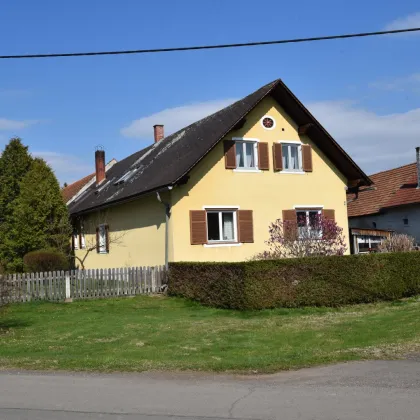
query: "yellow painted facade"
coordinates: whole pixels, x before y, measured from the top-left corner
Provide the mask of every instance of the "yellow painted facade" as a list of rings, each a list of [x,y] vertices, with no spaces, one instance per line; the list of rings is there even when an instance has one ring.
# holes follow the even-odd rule
[[[191,171],[189,182],[185,185],[174,189],[172,193],[172,216],[174,245],[172,261],[239,261],[247,259],[266,249],[264,241],[268,240],[268,227],[270,222],[282,217],[282,210],[292,209],[296,206],[316,207],[321,205],[326,209],[334,209],[337,224],[344,229],[349,247],[347,238],[348,224],[346,202],[346,179],[307,137],[298,135],[297,126],[274,100],[268,97],[257,106],[247,117],[245,125],[242,129],[230,133],[225,139],[240,138],[250,138],[269,143],[270,161],[270,170],[259,172],[242,172],[225,169],[223,142],[219,143],[200,164]],[[234,246],[208,247],[201,245],[190,245],[189,210],[202,210],[204,206],[238,206],[243,210],[253,210],[254,242]],[[299,141],[312,146],[313,173],[294,173],[273,172],[272,143],[288,140]],[[260,122],[266,114],[276,119],[276,127],[272,130],[265,130]]]
[[[95,249],[89,253],[85,261],[85,268],[111,268],[141,266],[146,265],[152,266],[164,264],[165,228],[165,210],[162,204],[158,202],[155,194],[153,194],[136,200],[111,207],[104,211],[84,216],[83,223],[85,234],[86,249],[76,250],[76,255],[82,259],[85,255],[88,248],[96,245],[96,226],[108,223],[110,240],[109,253],[97,253]],[[80,266],[80,262],[76,261],[76,265]]]
[[[264,241],[268,240],[268,227],[271,222],[282,217],[282,210],[293,209],[296,205],[311,208],[321,206],[326,209],[334,209],[337,224],[343,228],[347,238],[348,224],[346,202],[346,190],[347,180],[338,170],[306,136],[299,136],[297,126],[271,97],[267,97],[247,116],[245,125],[239,130],[229,133],[226,139],[238,138],[253,139],[269,143],[270,163],[270,171],[250,171],[230,170],[225,168],[223,142],[219,143],[190,173],[190,180],[184,185],[175,187],[166,197],[172,206],[169,228],[169,261],[239,261],[247,259],[266,248]],[[164,264],[165,247],[165,210],[154,194],[129,203],[111,207],[107,211],[111,236],[115,230],[126,232],[120,244],[111,244],[109,254],[98,254],[94,251],[86,260],[86,268],[115,267]],[[242,210],[253,210],[254,243],[250,243],[208,247],[204,245],[190,245],[190,225],[189,214],[190,210],[201,210],[207,206],[238,207]],[[312,145],[313,172],[301,173],[291,173],[277,172],[273,170],[272,143],[290,140]],[[275,119],[276,125],[274,129],[268,130],[261,125],[261,118],[268,115]]]

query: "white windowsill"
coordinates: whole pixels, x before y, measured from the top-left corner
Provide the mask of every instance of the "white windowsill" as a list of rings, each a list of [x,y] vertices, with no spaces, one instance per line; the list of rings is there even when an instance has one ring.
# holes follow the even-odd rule
[[[236,168],[238,169],[233,169],[233,172],[238,172],[255,173],[261,173],[264,171],[257,169],[252,169],[238,168],[240,169]]]
[[[222,247],[235,247],[242,246],[242,243],[224,243],[220,242],[222,243],[215,243],[207,244],[203,244],[203,247],[209,248]]]
[[[108,254],[108,252],[104,251],[100,251],[99,254]]]
[[[275,173],[279,174],[283,174],[298,175],[304,175],[307,173],[303,171],[288,171],[282,170],[284,171],[279,171]]]

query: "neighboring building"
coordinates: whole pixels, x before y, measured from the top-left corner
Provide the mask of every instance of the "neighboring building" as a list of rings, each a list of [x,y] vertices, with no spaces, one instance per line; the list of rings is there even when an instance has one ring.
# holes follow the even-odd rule
[[[95,183],[96,178],[94,173],[93,173],[65,187],[61,190],[63,198],[67,205],[69,205],[80,195],[88,188]],[[106,172],[117,162],[114,157],[106,166]]]
[[[418,163],[413,163],[401,167],[381,172],[370,176],[374,186],[359,189],[358,193],[348,194],[348,208],[350,232],[352,239],[352,252],[358,253],[376,249],[380,242],[392,232],[403,233],[413,236],[420,243],[420,193],[418,175]],[[419,151],[417,147],[417,162],[420,162]]]
[[[88,188],[68,206],[79,235],[78,248],[75,253],[80,258],[94,246],[85,263],[85,268],[98,268],[147,265],[162,265],[170,261],[242,261],[265,249],[269,224],[279,218],[296,220],[304,213],[308,224],[313,215],[323,213],[334,220],[348,233],[346,194],[347,186],[354,188],[371,185],[370,180],[285,85],[281,80],[276,80],[235,103],[165,138],[162,125],[155,125],[155,143],[118,162],[105,174],[103,170],[105,158],[104,151],[96,151],[96,182]]]

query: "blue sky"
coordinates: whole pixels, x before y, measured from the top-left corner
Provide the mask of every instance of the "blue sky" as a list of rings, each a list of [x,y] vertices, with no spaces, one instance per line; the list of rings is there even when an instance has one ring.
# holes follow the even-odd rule
[[[34,154],[42,156],[51,164],[61,182],[71,182],[93,171],[95,145],[105,146],[107,159],[120,159],[151,143],[153,123],[165,124],[166,134],[210,113],[277,78],[282,79],[368,174],[414,161],[414,147],[420,144],[420,63],[420,34],[411,34],[314,43],[164,54],[30,60],[1,60],[0,65],[0,148],[4,147],[10,136],[20,136]],[[415,0],[388,2],[376,0],[353,1],[303,0],[299,2],[232,0],[74,0],[65,2],[52,0],[3,0],[0,17],[0,54],[42,53],[149,48],[291,38],[414,26],[420,27],[420,7]]]

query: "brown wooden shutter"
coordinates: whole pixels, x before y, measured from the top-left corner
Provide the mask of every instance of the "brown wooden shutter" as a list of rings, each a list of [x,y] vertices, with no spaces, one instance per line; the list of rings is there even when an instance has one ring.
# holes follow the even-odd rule
[[[98,254],[100,251],[99,233],[99,227],[97,227],[96,230],[96,250]]]
[[[269,152],[268,143],[264,142],[259,142],[258,145],[258,168],[261,170],[269,170]]]
[[[326,209],[322,210],[322,216],[326,219],[330,220],[335,221],[335,210],[333,209]]]
[[[106,248],[106,252],[109,253],[109,246],[110,242],[109,237],[109,225],[105,225],[105,240]]]
[[[75,251],[75,244],[74,231],[72,234],[72,251]]]
[[[204,244],[207,243],[207,218],[205,210],[190,210],[190,236],[191,244],[194,245]]]
[[[254,243],[253,226],[253,210],[238,210],[238,231],[239,233],[238,237],[238,241],[242,243]]]
[[[283,218],[283,223],[284,235],[285,239],[292,240],[296,240],[298,237],[298,232],[297,219],[296,210],[283,210],[282,214]]]
[[[312,162],[312,149],[310,145],[302,145],[302,168],[304,172],[311,172],[313,171]]]
[[[280,143],[274,143],[273,146],[273,158],[274,170],[277,171],[281,171],[283,168],[282,163],[283,165],[282,158],[282,144]]]
[[[235,169],[236,167],[236,149],[235,142],[231,140],[225,140],[224,143],[225,163],[225,168],[228,169]]]
[[[80,227],[79,236],[78,234],[79,245],[79,249],[83,249],[82,242],[82,231]]]

